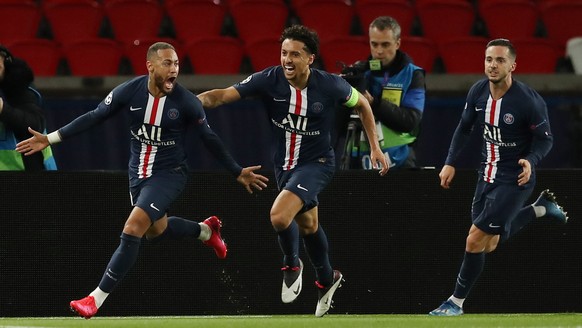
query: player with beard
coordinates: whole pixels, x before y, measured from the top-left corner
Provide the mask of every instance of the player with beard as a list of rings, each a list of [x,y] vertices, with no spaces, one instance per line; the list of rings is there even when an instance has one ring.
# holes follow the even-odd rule
[[[445,164],[439,174],[441,187],[449,189],[455,174],[455,164],[463,147],[467,142],[474,124],[478,123],[483,136],[482,159],[472,206],[472,223],[466,241],[464,258],[457,279],[453,295],[429,314],[436,316],[456,316],[464,314],[463,303],[482,271],[485,263],[485,254],[494,251],[500,241],[505,241],[536,218],[545,218],[563,223],[567,222],[567,214],[557,203],[553,193],[544,190],[533,204],[523,206],[532,194],[536,182],[535,167],[550,150],[553,142],[545,101],[537,92],[522,82],[513,79],[512,72],[517,68],[516,51],[508,39],[495,39],[488,43],[485,50],[484,71],[487,78],[481,80],[474,84],[468,93],[464,110],[459,124],[454,134]]]
[[[86,297],[69,302],[71,309],[87,320],[95,315],[99,308],[136,261],[142,237],[154,242],[166,239],[179,239],[186,238],[199,239],[214,250],[218,258],[225,259],[228,249],[221,237],[222,222],[214,215],[199,223],[174,216],[168,217],[167,212],[170,206],[183,190],[187,180],[188,172],[184,141],[187,126],[194,128],[206,147],[237,179],[251,194],[253,189],[261,190],[266,187],[267,177],[254,173],[260,166],[242,168],[231,156],[221,141],[208,124],[202,105],[196,96],[176,82],[179,71],[179,60],[172,44],[157,42],[148,48],[146,65],[150,74],[132,79],[118,86],[93,110],[77,118],[65,126],[47,135],[29,129],[34,136],[17,144],[17,150],[28,156],[43,149],[50,144],[55,144],[80,133],[120,112],[128,116],[130,136],[129,182],[132,210],[124,225],[120,245],[112,256],[97,288]]]

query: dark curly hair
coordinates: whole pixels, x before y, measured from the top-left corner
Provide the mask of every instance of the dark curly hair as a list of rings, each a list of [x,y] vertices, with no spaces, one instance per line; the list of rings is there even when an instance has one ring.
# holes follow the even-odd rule
[[[303,42],[305,45],[305,50],[309,53],[314,55],[318,55],[319,51],[319,38],[317,33],[313,30],[306,27],[302,25],[294,25],[287,28],[283,31],[279,41],[282,42],[287,39]]]

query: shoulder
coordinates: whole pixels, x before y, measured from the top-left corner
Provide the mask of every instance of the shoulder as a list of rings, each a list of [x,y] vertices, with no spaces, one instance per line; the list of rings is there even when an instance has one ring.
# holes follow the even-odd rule
[[[338,75],[334,74],[319,69],[311,68],[311,77],[309,77],[320,86],[323,87],[332,87],[336,88],[339,86],[350,86],[345,79]]]

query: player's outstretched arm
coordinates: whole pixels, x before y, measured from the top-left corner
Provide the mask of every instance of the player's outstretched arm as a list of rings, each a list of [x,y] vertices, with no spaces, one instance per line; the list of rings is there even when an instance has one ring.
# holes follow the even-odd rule
[[[253,188],[259,191],[266,187],[266,183],[268,182],[268,178],[262,175],[255,173],[255,171],[261,169],[260,165],[252,166],[243,168],[240,174],[237,178],[237,181],[243,185],[249,193],[253,194]]]
[[[29,127],[28,130],[33,136],[27,139],[22,141],[17,144],[15,150],[25,155],[31,155],[35,153],[44,149],[49,146],[49,142],[47,136],[37,131],[36,131]]]

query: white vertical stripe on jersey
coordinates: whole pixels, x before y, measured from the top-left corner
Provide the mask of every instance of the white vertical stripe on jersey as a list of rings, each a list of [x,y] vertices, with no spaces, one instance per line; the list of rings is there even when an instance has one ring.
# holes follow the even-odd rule
[[[286,134],[286,152],[283,169],[288,170],[293,169],[297,164],[301,146],[302,136],[303,135],[287,131]],[[288,112],[303,117],[305,117],[307,110],[307,88],[299,91],[297,89],[290,85],[291,93]],[[295,126],[296,129],[300,130],[300,126]],[[295,124],[300,122],[296,121]]]
[[[496,166],[499,161],[499,146],[494,143],[488,142],[486,140],[486,148],[487,162],[485,167],[484,174],[485,181],[492,183],[495,179],[498,167]],[[499,120],[501,109],[502,98],[496,101],[492,99],[490,94],[486,105],[485,116],[485,122],[495,127],[499,127]]]
[[[161,123],[166,96],[158,99],[149,94],[143,121],[145,125],[155,126],[159,127]],[[151,176],[154,163],[158,147],[152,145],[142,144],[139,157],[140,161],[138,167],[138,176],[141,178],[145,178]],[[153,129],[148,136],[152,139],[156,139],[158,136],[153,135]],[[159,132],[161,129],[155,129]]]

